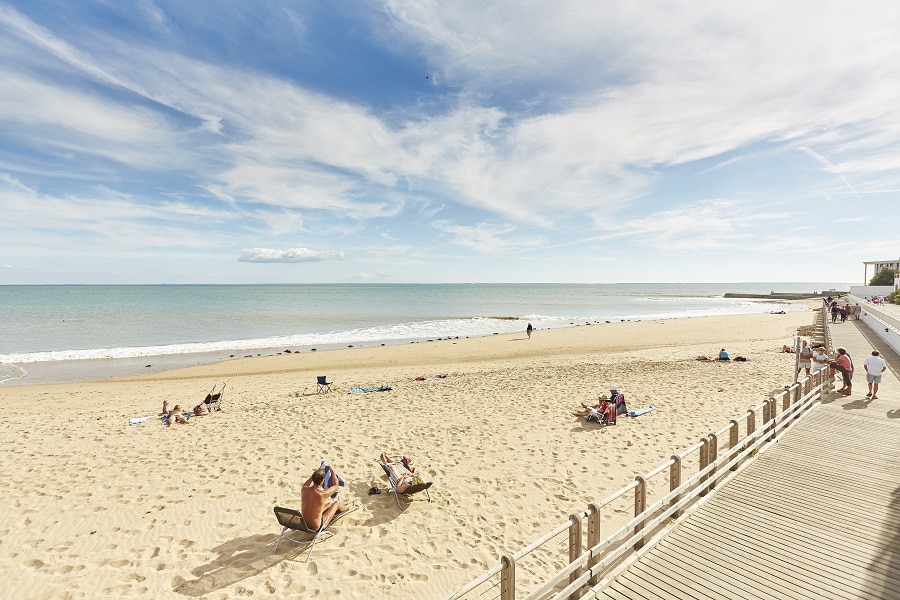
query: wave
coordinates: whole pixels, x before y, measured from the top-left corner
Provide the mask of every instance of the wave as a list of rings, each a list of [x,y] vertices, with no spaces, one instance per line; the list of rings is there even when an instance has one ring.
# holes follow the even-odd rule
[[[626,312],[591,315],[559,315],[529,314],[514,318],[504,317],[478,317],[432,320],[313,333],[307,333],[246,339],[182,343],[163,345],[61,350],[23,353],[0,354],[0,364],[12,365],[44,362],[130,358],[188,354],[229,353],[265,349],[293,349],[330,348],[381,343],[391,344],[440,338],[487,336],[496,333],[511,333],[524,329],[523,322],[530,322],[536,328],[558,328],[589,323],[680,318],[804,309],[798,306],[756,302],[731,302],[712,306],[708,304],[694,308],[690,304],[646,313]],[[0,382],[18,377],[18,373],[0,371]]]

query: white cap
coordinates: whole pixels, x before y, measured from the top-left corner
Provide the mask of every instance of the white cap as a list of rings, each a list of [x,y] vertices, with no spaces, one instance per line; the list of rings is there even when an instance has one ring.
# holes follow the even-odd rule
[[[615,385],[610,385],[608,389],[610,390],[608,391],[617,391],[617,386]]]

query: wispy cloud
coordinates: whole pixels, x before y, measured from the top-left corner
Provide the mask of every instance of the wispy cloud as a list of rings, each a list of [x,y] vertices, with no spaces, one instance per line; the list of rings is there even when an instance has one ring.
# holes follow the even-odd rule
[[[257,248],[245,249],[238,258],[238,262],[286,263],[313,262],[339,260],[344,259],[344,252],[331,250],[319,251],[300,247],[284,250]]]
[[[230,258],[247,247],[237,262],[296,262],[315,259],[287,250],[300,235],[311,246],[326,247],[337,235],[348,252],[342,277],[350,279],[380,259],[438,265],[448,244],[466,256],[552,253],[563,246],[575,252],[601,238],[625,240],[637,251],[739,251],[740,244],[787,235],[798,214],[822,230],[836,221],[814,203],[840,208],[844,198],[880,216],[884,227],[894,218],[885,207],[900,186],[900,35],[900,4],[884,1],[849,8],[803,1],[773,8],[751,3],[638,2],[624,6],[566,0],[551,4],[469,0],[447,3],[370,0],[351,10],[320,11],[280,0],[261,8],[223,1],[216,12],[155,0],[130,5],[65,3],[52,12],[34,2],[0,2],[0,170],[0,206],[5,210],[0,249],[48,247],[61,236],[84,253],[93,244],[129,252],[175,244],[190,265],[190,249],[213,248]],[[374,239],[385,239],[409,252],[383,253]],[[846,226],[872,226],[872,218]]]

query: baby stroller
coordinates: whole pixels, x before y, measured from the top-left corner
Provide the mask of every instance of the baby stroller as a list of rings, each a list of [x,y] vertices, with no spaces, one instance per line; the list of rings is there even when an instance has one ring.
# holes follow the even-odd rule
[[[212,412],[213,410],[220,411],[226,383],[223,383],[219,392],[215,392],[216,384],[203,400],[206,405],[208,412]]]

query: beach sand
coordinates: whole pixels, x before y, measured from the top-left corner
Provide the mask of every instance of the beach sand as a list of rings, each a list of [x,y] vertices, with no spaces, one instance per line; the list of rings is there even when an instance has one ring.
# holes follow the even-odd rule
[[[104,382],[0,388],[4,414],[0,436],[3,454],[0,525],[3,598],[243,598],[247,597],[346,598],[443,598],[497,563],[501,554],[514,552],[659,464],[793,381],[794,355],[779,352],[814,316],[812,302],[796,312],[599,324],[515,334],[243,359],[188,369]],[[336,526],[337,535],[319,543],[306,564],[306,546],[284,541],[277,555],[270,554],[280,529],[271,510],[277,505],[299,508],[299,488],[324,456],[349,483],[341,496],[360,508]],[[427,480],[433,480],[430,503],[418,493],[400,509],[376,460],[381,451],[411,455]],[[591,402],[611,384],[618,384],[632,410],[653,404],[655,412],[605,428],[569,415],[582,402]],[[189,407],[226,381],[223,411],[193,419],[191,424],[163,428],[158,417],[130,427],[129,418],[158,415],[163,401]],[[700,354],[713,356],[722,348],[749,359],[742,364],[695,361]],[[330,394],[316,395],[316,375],[326,375],[334,384]],[[349,395],[349,388],[388,385],[392,391]],[[449,378],[416,381],[441,373]],[[368,496],[373,485],[384,492]]]

